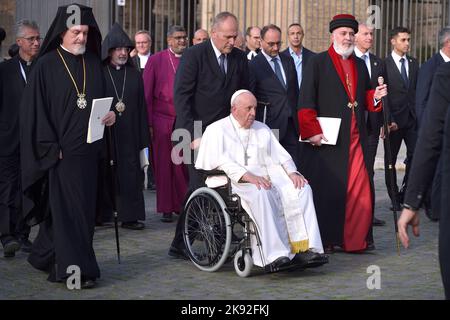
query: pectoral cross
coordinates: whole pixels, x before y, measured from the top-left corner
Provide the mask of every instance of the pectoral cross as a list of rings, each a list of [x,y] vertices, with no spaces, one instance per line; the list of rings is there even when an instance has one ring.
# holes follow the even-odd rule
[[[352,96],[352,85],[349,78],[349,74],[347,72],[346,77],[346,82],[348,90],[351,100],[354,100]],[[348,105],[349,108],[353,110],[351,111],[354,112],[355,107],[359,106],[357,105],[359,104],[355,101],[353,102],[349,102]]]
[[[248,165],[248,161],[250,157],[247,152],[246,150],[244,153],[244,163],[246,167]]]

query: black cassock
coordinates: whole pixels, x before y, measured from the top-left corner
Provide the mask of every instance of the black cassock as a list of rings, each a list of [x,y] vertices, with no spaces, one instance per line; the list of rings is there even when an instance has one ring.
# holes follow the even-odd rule
[[[118,220],[124,222],[131,222],[139,220],[145,220],[145,207],[143,195],[143,174],[140,162],[140,151],[149,145],[149,132],[147,122],[147,112],[144,94],[142,77],[140,73],[130,65],[126,65],[119,70],[112,66],[103,66],[106,86],[106,96],[114,97],[112,108],[116,113],[116,122],[112,130],[112,148],[116,164],[116,183]],[[107,169],[108,161],[102,161],[101,171],[105,174],[101,174],[100,182],[102,186],[99,190],[101,194],[98,207],[99,213],[103,221],[110,220],[113,210],[111,206],[110,195],[111,188],[107,185],[110,181],[110,176]],[[108,68],[114,81],[119,97],[122,97],[122,90],[124,81],[125,67],[127,72],[123,99],[126,109],[121,114],[114,108],[118,101]],[[104,157],[109,160],[109,155]]]
[[[56,50],[52,50],[39,58],[26,89],[21,106],[21,152],[22,180],[24,196],[24,213],[30,224],[40,223],[40,228],[28,260],[35,268],[49,272],[49,281],[60,281],[67,277],[67,267],[73,265],[80,267],[82,277],[99,278],[100,273],[93,248],[97,183],[98,160],[103,140],[90,144],[86,143],[89,120],[93,98],[104,98],[104,81],[100,59],[88,51],[84,56],[86,67],[86,92],[87,106],[84,110],[77,107],[77,94],[73,83],[61,59]],[[83,69],[82,56],[75,56],[59,48],[80,90],[83,88]],[[64,158],[58,159],[61,150]]]

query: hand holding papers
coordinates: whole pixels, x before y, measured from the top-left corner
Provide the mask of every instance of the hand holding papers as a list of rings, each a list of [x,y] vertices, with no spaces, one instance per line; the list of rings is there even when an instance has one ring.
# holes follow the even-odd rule
[[[336,145],[339,133],[341,123],[341,119],[339,118],[323,117],[317,117],[317,121],[318,120],[322,130],[324,136],[326,137],[327,141],[326,141],[322,139],[321,143],[323,144],[332,145]],[[300,137],[299,141],[302,142],[309,142],[309,140],[305,140]]]
[[[105,124],[102,124],[102,119],[107,115],[110,110],[113,99],[112,97],[108,97],[110,98],[94,99],[93,101],[89,123],[88,133],[87,138],[87,143],[92,143],[103,138]]]

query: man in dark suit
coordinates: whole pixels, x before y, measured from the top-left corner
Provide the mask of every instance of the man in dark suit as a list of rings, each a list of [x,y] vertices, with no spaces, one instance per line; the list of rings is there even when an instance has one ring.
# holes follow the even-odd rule
[[[250,78],[250,89],[254,94],[259,102],[256,114],[256,119],[267,124],[270,128],[279,130],[279,140],[282,146],[286,149],[293,159],[297,167],[299,167],[298,150],[298,121],[296,113],[299,91],[297,76],[293,59],[289,56],[281,56],[279,52],[281,45],[281,29],[277,26],[272,24],[263,27],[261,34],[261,41],[262,51],[254,58],[249,62]]]
[[[251,60],[262,50],[260,49],[261,45],[261,29],[255,26],[251,26],[247,28],[246,33],[246,47],[245,52],[247,56],[248,60]]]
[[[229,102],[233,94],[240,89],[249,89],[249,80],[248,61],[244,52],[234,47],[234,43],[238,33],[238,20],[234,15],[228,12],[222,12],[215,17],[212,27],[210,40],[191,47],[184,52],[177,70],[174,87],[174,101],[176,116],[175,129],[184,129],[190,133],[192,150],[196,150],[199,146],[201,137],[194,134],[194,121],[201,121],[201,132],[210,124],[229,115],[230,109]],[[185,248],[183,238],[183,210],[178,221],[175,237],[168,254],[175,257],[185,256]],[[187,165],[189,173],[189,185],[186,200],[193,191],[204,184],[203,177],[194,167],[194,152],[191,152],[191,161]]]
[[[372,88],[376,88],[378,85],[378,77],[385,77],[383,63],[381,59],[368,51],[372,48],[373,42],[373,30],[374,29],[360,22],[358,31],[355,35],[355,55],[364,61],[369,73]],[[371,185],[374,191],[373,194],[373,201],[375,201],[375,192],[373,179],[374,177],[374,166],[380,135],[380,129],[383,124],[383,112],[378,113],[368,112],[366,125],[368,137],[367,140],[367,149],[369,162],[368,169]],[[373,226],[381,226],[385,225],[385,221],[378,219],[373,215]]]
[[[419,66],[417,60],[406,54],[410,48],[410,30],[404,27],[396,27],[391,32],[390,39],[393,51],[385,60],[386,76],[389,87],[389,93],[387,97],[391,120],[390,131],[390,140],[394,177],[394,181],[396,181],[396,175],[395,164],[402,141],[406,143],[407,153],[406,169],[403,181],[402,193],[407,183],[410,165],[413,155],[417,137],[415,103],[417,77]],[[398,188],[397,184],[391,186],[391,181],[389,177],[389,171],[385,170],[385,177],[387,189],[392,200],[394,196],[395,209],[400,211],[400,205],[403,201],[403,196],[398,193]],[[385,143],[385,169],[388,166],[386,147]]]
[[[450,62],[450,27],[446,27],[440,31],[438,36],[440,47],[440,51],[434,55],[426,62],[420,68],[417,82],[416,103],[417,124],[419,129],[423,121],[423,116],[425,112],[430,95],[430,89],[432,85],[433,78],[439,66],[446,62]],[[424,203],[425,212],[429,219],[436,222],[439,218],[439,214],[441,210],[439,201],[433,201],[430,199],[439,195],[441,186],[441,170],[442,164],[439,162],[435,175],[431,189],[426,195],[426,199]],[[433,202],[434,207],[431,207],[431,202]]]
[[[302,44],[304,37],[304,30],[302,26],[298,23],[292,23],[288,28],[288,37],[289,47],[285,50],[281,52],[281,55],[292,57],[294,61],[296,69],[298,80],[298,85],[300,89],[302,78],[304,68],[305,69],[309,59],[312,56],[316,54],[305,47]]]
[[[19,54],[0,64],[0,146],[0,201],[0,239],[3,245],[5,257],[14,257],[17,250],[21,247],[23,251],[30,252],[31,246],[29,239],[30,228],[25,223],[21,217],[20,165],[19,138],[19,107],[25,86],[35,58],[39,51],[41,38],[37,23],[23,20],[16,25],[16,41],[19,47]]]
[[[442,168],[442,185],[438,197],[432,197],[432,204],[433,208],[440,201],[442,207],[439,224],[439,256],[442,278],[444,285],[446,298],[450,300],[450,213],[448,202],[450,195],[450,116],[449,108],[450,102],[450,63],[443,63],[436,71],[430,91],[429,100],[422,123],[421,132],[417,142],[417,146],[411,168],[411,175],[407,185],[404,203],[404,208],[398,222],[400,239],[405,247],[409,247],[409,240],[407,232],[408,225],[412,225],[414,235],[419,236],[419,210],[432,183],[435,171],[441,158]]]

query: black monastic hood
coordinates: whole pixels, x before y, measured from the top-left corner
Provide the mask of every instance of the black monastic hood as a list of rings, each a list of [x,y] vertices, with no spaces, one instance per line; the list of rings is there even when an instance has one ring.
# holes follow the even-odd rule
[[[73,4],[59,7],[56,16],[51,25],[42,44],[39,56],[40,57],[49,52],[56,49],[61,43],[61,34],[68,29],[67,24],[68,20],[70,22],[74,21],[73,12],[69,10],[69,14],[67,11],[69,6],[77,6],[80,8],[81,18],[80,25],[89,25],[89,33],[86,47],[88,51],[96,55],[100,58],[101,54],[101,46],[102,36],[92,11],[92,8],[75,3]]]
[[[102,54],[101,58],[104,64],[109,61],[109,50],[120,47],[127,47],[134,50],[134,45],[129,37],[118,23],[115,23],[111,28],[108,34],[105,38],[102,45]],[[130,63],[130,59],[128,59],[128,63]]]

